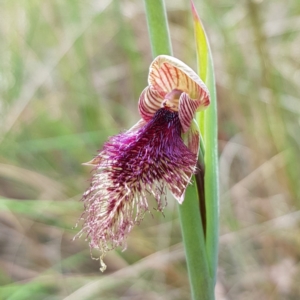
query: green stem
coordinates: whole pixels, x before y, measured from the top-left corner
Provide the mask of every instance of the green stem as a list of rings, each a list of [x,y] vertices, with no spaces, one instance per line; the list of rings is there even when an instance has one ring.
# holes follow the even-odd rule
[[[153,58],[161,54],[172,55],[172,48],[170,38],[164,1],[162,0],[144,0],[145,4],[147,20],[152,52]]]
[[[214,299],[213,293],[213,287],[214,285],[209,273],[208,261],[206,251],[204,233],[202,227],[202,223],[201,219],[197,189],[193,185],[186,190],[186,194],[184,202],[179,208],[179,215],[181,223],[181,227],[185,249],[187,265],[188,269],[191,288],[192,295],[192,299],[210,300]]]
[[[186,192],[185,199],[182,205],[179,205],[179,216],[182,230],[183,242],[185,248],[187,264],[191,289],[192,299],[210,300],[214,299],[214,282],[211,277],[210,273],[204,234],[200,212],[200,200],[204,201],[204,199],[199,199],[200,192],[198,192],[195,181],[195,177],[193,175],[192,184],[187,188]],[[163,0],[145,0],[146,13],[153,57],[162,54],[172,55],[172,49],[171,45],[164,2]],[[199,159],[203,162],[203,153],[200,149]]]

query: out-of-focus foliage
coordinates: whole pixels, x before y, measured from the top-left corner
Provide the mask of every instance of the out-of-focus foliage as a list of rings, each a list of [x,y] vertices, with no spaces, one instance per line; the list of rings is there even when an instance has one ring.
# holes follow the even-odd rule
[[[100,274],[98,262],[90,259],[88,244],[83,240],[71,241],[78,229],[73,228],[82,211],[81,196],[88,184],[90,169],[80,163],[90,160],[108,136],[130,127],[139,119],[136,104],[140,93],[145,86],[151,55],[142,0],[107,1],[84,0],[28,1],[6,0],[0,2],[0,55],[0,195],[0,299],[190,299],[189,289],[175,201],[170,197],[164,217],[154,211],[129,236],[127,252],[115,251],[107,256],[108,271]],[[300,3],[296,0],[286,2],[277,0],[251,1],[194,1],[209,36],[214,57],[218,96],[219,122],[221,205],[220,245],[217,299],[299,299],[300,218],[299,159],[300,137],[299,133],[300,111],[299,88]],[[196,69],[196,61],[189,1],[169,0],[167,5],[174,55]]]

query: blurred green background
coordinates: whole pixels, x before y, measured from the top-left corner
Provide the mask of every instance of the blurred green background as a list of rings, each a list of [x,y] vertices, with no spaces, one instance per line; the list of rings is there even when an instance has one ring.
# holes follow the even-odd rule
[[[141,225],[134,228],[128,240],[127,250],[117,249],[106,256],[108,268],[103,275],[99,270],[99,262],[91,260],[88,245],[83,239],[71,241],[79,229],[74,227],[82,212],[81,196],[88,185],[91,169],[80,164],[90,160],[108,137],[135,124],[139,118],[137,107],[138,98],[146,83],[149,64],[152,60],[142,0],[0,0],[0,100],[0,299],[18,300],[23,299],[71,300],[92,299],[190,299],[190,293],[175,200],[170,197],[164,218],[160,213],[147,214]],[[220,239],[218,280],[216,290],[216,300],[289,299],[300,299],[300,180],[300,98],[300,2],[296,0],[249,0],[237,1],[195,0],[198,11],[205,25],[214,55],[219,112],[220,196]],[[167,8],[174,55],[195,69],[196,60],[189,0],[167,0]]]

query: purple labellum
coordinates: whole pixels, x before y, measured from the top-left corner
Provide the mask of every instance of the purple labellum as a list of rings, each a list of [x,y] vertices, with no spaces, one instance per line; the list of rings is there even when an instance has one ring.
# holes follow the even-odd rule
[[[134,225],[142,219],[144,214],[148,209],[147,194],[152,194],[158,205],[158,210],[162,210],[167,187],[177,198],[181,197],[186,187],[195,168],[197,158],[195,154],[190,151],[181,138],[182,127],[177,112],[172,112],[162,107],[155,114],[153,119],[135,133],[127,132],[112,137],[105,144],[97,159],[98,163],[95,169],[90,188],[86,191],[83,197],[85,207],[83,231],[89,236],[91,248],[96,248],[106,252],[118,246],[124,245],[124,240]]]

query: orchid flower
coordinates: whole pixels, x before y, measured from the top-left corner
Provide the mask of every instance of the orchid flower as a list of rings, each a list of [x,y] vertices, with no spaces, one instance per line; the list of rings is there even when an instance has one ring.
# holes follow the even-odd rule
[[[168,189],[179,203],[183,203],[185,190],[196,170],[200,140],[200,133],[194,118],[196,112],[206,108],[210,102],[208,89],[198,76],[192,69],[176,58],[165,55],[159,55],[152,63],[149,70],[148,85],[140,95],[138,107],[142,119],[129,130],[112,137],[104,144],[103,148],[95,158],[87,164],[95,166],[90,186],[84,194],[83,199],[85,210],[82,217],[84,223],[79,235],[86,234],[90,244],[90,248],[101,250],[101,263],[104,254],[118,246],[125,246],[126,238],[135,224],[139,224],[148,208],[147,195],[151,195],[156,199],[158,211],[162,211],[166,202],[166,190]]]

